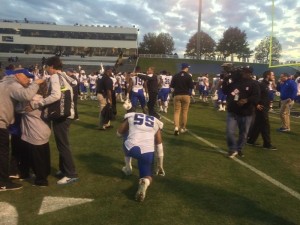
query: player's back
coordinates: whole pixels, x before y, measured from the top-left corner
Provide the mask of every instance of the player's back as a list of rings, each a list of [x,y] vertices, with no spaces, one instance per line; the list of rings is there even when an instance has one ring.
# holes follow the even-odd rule
[[[132,113],[128,113],[125,115],[125,119],[127,119],[129,124],[129,131],[128,136],[125,142],[125,146],[130,149],[134,146],[139,146],[141,149],[141,153],[150,152],[154,150],[154,138],[157,131],[163,127],[163,123],[156,118],[152,116],[141,113],[137,113],[133,112]]]
[[[172,76],[165,75],[161,75],[162,83],[162,88],[169,88],[171,83],[172,77]]]
[[[143,89],[143,87],[144,81],[140,78],[137,76],[133,76],[131,77],[132,83],[132,91],[137,92],[138,90]]]

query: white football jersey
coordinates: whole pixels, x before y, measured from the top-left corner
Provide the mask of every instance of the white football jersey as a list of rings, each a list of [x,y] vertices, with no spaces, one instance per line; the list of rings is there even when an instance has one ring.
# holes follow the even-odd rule
[[[197,78],[198,84],[203,86],[204,85],[203,78],[202,76],[201,76]]]
[[[144,81],[140,78],[137,76],[133,76],[129,79],[131,79],[133,84],[132,87],[132,91],[134,92],[138,92],[138,90],[143,89],[143,87]]]
[[[98,77],[96,74],[92,75],[93,74],[89,75],[89,83],[92,85],[96,84],[96,81]]]
[[[298,95],[300,95],[300,77],[297,77],[295,80],[295,81],[297,85],[297,91],[298,89],[297,94]]]
[[[79,79],[80,83],[84,83],[87,82],[87,75],[83,74],[85,75],[81,75],[80,77],[80,81]]]
[[[138,113],[133,112],[125,114],[124,119],[127,119],[129,124],[129,132],[127,138],[124,143],[127,149],[131,149],[132,147],[136,146],[140,147],[141,151],[141,153],[154,152],[155,148],[155,135],[158,130],[163,128],[163,123],[155,117],[141,113]]]
[[[165,88],[170,88],[171,80],[172,80],[172,76],[164,75],[160,75],[161,77],[162,82],[162,86],[160,87]]]

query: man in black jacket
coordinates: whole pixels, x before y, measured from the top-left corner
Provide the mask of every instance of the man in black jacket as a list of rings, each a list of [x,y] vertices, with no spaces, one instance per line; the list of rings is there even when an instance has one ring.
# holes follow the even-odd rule
[[[106,129],[111,127],[110,123],[110,119],[107,115],[113,115],[109,113],[110,109],[112,113],[112,98],[113,82],[111,78],[110,77],[112,73],[112,68],[108,66],[107,66],[102,76],[97,80],[96,87],[97,98],[99,102],[100,107],[99,111],[100,125],[100,130],[106,130]]]
[[[188,112],[190,101],[191,92],[194,87],[192,76],[188,73],[190,65],[186,63],[182,63],[181,68],[181,72],[178,73],[173,76],[170,87],[173,88],[174,92],[173,91],[174,97],[174,123],[175,127],[174,131],[174,135],[179,135],[179,126],[181,128],[180,131],[181,133],[185,133],[187,131],[186,126],[187,122]],[[180,114],[182,118],[180,123]]]
[[[148,114],[157,118],[160,119],[160,118],[159,114],[155,111],[155,106],[157,102],[158,88],[158,78],[156,74],[154,74],[154,67],[149,67],[147,70],[147,74],[143,74],[139,73],[136,75],[141,79],[146,81],[146,85],[149,98],[148,102],[147,103],[148,110]]]
[[[270,131],[269,114],[270,105],[269,90],[269,86],[271,81],[272,83],[275,79],[274,73],[272,71],[268,70],[263,73],[263,79],[260,83],[259,81],[260,91],[260,98],[259,102],[256,107],[255,115],[255,119],[252,127],[249,133],[248,138],[248,144],[252,145],[256,145],[256,141],[260,133],[261,133],[263,141],[263,146],[265,149],[272,150],[277,150],[277,148],[271,145]]]
[[[228,157],[232,158],[236,156],[237,154],[242,157],[244,156],[242,150],[243,147],[247,140],[248,133],[252,120],[256,105],[258,104],[260,97],[260,90],[257,82],[253,80],[251,76],[253,71],[251,67],[248,66],[233,70],[229,76],[225,77],[223,83],[222,90],[227,96],[227,118],[226,129],[228,152]],[[237,127],[239,129],[237,141],[235,135]]]

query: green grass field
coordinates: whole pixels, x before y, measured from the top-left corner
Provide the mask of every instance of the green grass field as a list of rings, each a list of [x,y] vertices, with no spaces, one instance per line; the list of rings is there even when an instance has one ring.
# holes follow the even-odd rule
[[[245,158],[234,160],[227,158],[220,150],[226,151],[225,134],[225,119],[226,113],[214,110],[211,104],[203,103],[199,101],[191,105],[189,116],[188,129],[192,132],[173,136],[172,114],[174,109],[171,104],[168,114],[162,115],[169,120],[163,119],[165,126],[163,132],[166,177],[155,177],[153,184],[149,187],[145,201],[141,203],[134,201],[134,195],[137,189],[138,171],[134,160],[134,174],[126,178],[121,171],[123,164],[122,140],[116,136],[116,128],[122,119],[124,112],[119,102],[118,106],[119,114],[113,124],[114,128],[104,132],[96,129],[98,124],[98,112],[97,101],[79,101],[80,120],[73,122],[70,132],[70,138],[75,161],[80,178],[79,182],[63,186],[56,185],[57,179],[53,176],[57,170],[58,154],[53,139],[51,139],[52,165],[52,174],[49,178],[50,186],[45,188],[33,187],[30,183],[23,181],[24,186],[22,190],[10,192],[0,192],[0,224],[9,224],[1,222],[1,212],[5,211],[1,203],[8,203],[14,207],[18,214],[18,225],[50,224],[135,225],[163,225],[167,224],[178,225],[219,225],[285,225],[300,224],[300,164],[299,144],[300,122],[299,118],[292,118],[292,133],[280,133],[276,131],[280,124],[279,115],[270,113],[273,145],[277,147],[279,151],[268,151],[261,148],[245,146]],[[38,214],[43,200],[45,196],[72,198],[83,198],[94,199],[90,202],[61,209],[40,215]],[[293,195],[268,181],[239,163],[240,160],[262,172],[295,191]],[[215,145],[219,150],[214,147],[209,143]]]

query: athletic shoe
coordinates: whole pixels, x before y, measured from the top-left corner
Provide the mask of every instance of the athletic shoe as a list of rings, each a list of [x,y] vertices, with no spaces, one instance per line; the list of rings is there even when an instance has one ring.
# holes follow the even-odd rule
[[[282,127],[277,130],[280,132],[289,132],[291,130],[287,128],[282,128]]]
[[[229,150],[228,155],[229,158],[233,158],[239,153],[237,151],[230,151]]]
[[[185,128],[181,128],[180,132],[183,133],[187,132],[187,129]]]
[[[13,179],[20,179],[20,175],[18,174],[13,174],[8,176],[10,177],[8,178]]]
[[[0,184],[0,192],[3,191],[9,191],[18,190],[24,187],[20,184],[15,183],[11,182],[4,182]]]
[[[56,182],[58,183],[56,184],[62,185],[72,183],[78,181],[79,178],[77,177],[73,178],[65,177],[67,176],[64,177]]]
[[[238,156],[240,157],[244,157],[244,155],[242,151],[238,151]]]
[[[48,186],[48,182],[47,181],[41,182],[38,181],[38,183],[36,180],[32,186],[45,187],[47,187]]]
[[[261,145],[257,143],[246,142],[248,143],[246,144],[254,147],[260,147]]]
[[[165,172],[163,168],[157,168],[156,173],[156,175],[163,176],[165,176]]]
[[[167,113],[167,108],[166,109],[165,107],[164,112]]]
[[[271,145],[272,146],[264,147],[266,146],[263,147],[264,149],[276,151],[278,149],[276,147]]]
[[[127,168],[125,165],[122,169],[123,173],[127,176],[132,175],[132,168]]]
[[[176,127],[174,131],[174,135],[177,136],[179,135],[179,131],[177,127]]]
[[[141,180],[140,178],[138,190],[136,193],[135,197],[136,201],[142,202],[143,201],[144,201],[146,195],[146,191],[147,187],[146,186],[145,179],[142,178]]]

